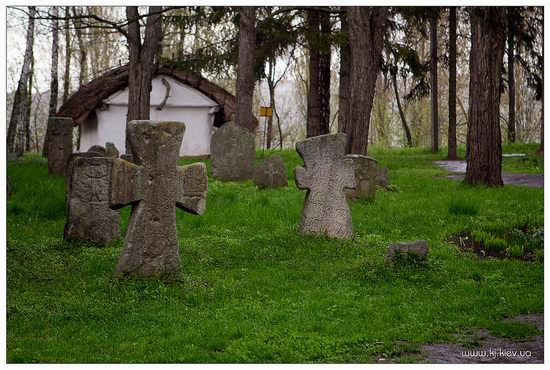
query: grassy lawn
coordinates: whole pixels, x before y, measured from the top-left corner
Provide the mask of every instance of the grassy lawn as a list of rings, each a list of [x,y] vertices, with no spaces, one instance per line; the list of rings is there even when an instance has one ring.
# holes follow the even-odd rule
[[[350,203],[356,237],[346,242],[319,237],[305,237],[297,234],[304,194],[291,181],[288,188],[262,191],[250,183],[227,183],[210,180],[206,212],[200,217],[177,211],[177,224],[184,277],[181,282],[141,281],[116,282],[111,279],[122,244],[122,239],[103,249],[86,244],[66,243],[62,238],[65,219],[64,179],[47,177],[46,163],[36,157],[26,157],[23,161],[7,163],[13,193],[7,205],[7,311],[7,362],[374,362],[378,356],[391,357],[414,352],[421,343],[454,340],[452,334],[473,327],[493,328],[495,335],[522,337],[525,326],[505,324],[501,319],[521,314],[543,312],[543,264],[540,258],[530,263],[516,259],[479,258],[446,241],[447,237],[462,230],[484,228],[499,223],[522,220],[541,227],[543,223],[543,189],[509,186],[501,188],[470,187],[444,178],[445,172],[430,163],[445,154],[434,155],[423,149],[382,150],[374,147],[370,154],[390,169],[392,191],[378,191],[374,202]],[[383,261],[388,243],[426,238],[431,250],[427,264],[390,266]],[[542,172],[542,158],[536,163],[517,161],[511,166],[519,172]],[[292,181],[294,166],[302,163],[294,150],[281,151]],[[122,229],[125,233],[130,212],[128,207],[122,211]],[[470,204],[467,212],[456,211],[457,204]],[[536,151],[536,145],[524,148],[530,153]],[[401,361],[416,361],[413,354]]]

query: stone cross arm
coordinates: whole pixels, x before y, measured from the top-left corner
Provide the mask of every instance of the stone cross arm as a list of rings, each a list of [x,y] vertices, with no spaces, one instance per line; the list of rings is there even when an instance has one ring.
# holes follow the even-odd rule
[[[208,183],[206,167],[204,163],[197,163],[188,165],[177,167],[176,204],[177,206],[187,212],[194,214],[201,215],[205,209]]]
[[[302,166],[297,166],[299,167],[296,167],[294,172],[295,176],[295,180],[296,186],[300,189],[308,189],[310,186],[312,178],[312,176],[311,172],[306,169],[306,168]]]
[[[138,202],[143,199],[143,195],[141,194],[142,178],[142,171],[141,167],[125,160],[119,159],[114,159],[111,175],[110,188],[110,193],[109,206],[113,209],[119,209],[127,205]]]
[[[342,159],[342,166],[334,169],[331,175],[335,177],[337,181],[341,182],[343,188],[356,188],[355,169],[355,163],[350,159]],[[306,167],[300,166],[295,167],[295,178],[296,186],[300,189],[311,189],[312,185],[314,185],[317,175],[314,170],[310,170]]]

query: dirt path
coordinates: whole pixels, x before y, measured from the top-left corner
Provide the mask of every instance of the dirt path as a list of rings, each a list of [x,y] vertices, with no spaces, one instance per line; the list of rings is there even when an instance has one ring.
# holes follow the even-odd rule
[[[542,188],[544,187],[544,174],[524,174],[508,173],[502,172],[502,178],[505,185],[514,185],[531,187]],[[466,161],[433,161],[434,164],[452,173],[454,173],[446,177],[455,180],[463,180],[466,169]]]
[[[487,329],[481,329],[467,335],[457,336],[458,343],[448,343],[428,344],[421,346],[421,356],[425,358],[427,362],[432,363],[441,364],[484,363],[522,363],[529,364],[544,363],[544,340],[543,336],[535,336],[524,341],[514,341],[504,338],[500,338],[493,336]],[[534,314],[532,315],[523,315],[510,320],[520,322],[534,326],[540,330],[543,330],[544,324],[544,314]],[[474,343],[477,345],[464,347],[469,343],[470,344]]]

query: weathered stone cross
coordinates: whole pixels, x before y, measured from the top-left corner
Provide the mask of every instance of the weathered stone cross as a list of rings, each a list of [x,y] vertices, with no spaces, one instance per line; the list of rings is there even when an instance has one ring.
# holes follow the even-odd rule
[[[119,277],[127,275],[169,277],[178,277],[181,273],[178,240],[176,226],[176,206],[190,213],[201,215],[204,211],[207,191],[207,178],[205,165],[201,163],[178,167],[176,163],[185,131],[185,125],[181,122],[147,121],[131,121],[128,125],[127,134],[136,165],[121,159],[115,159],[110,179],[110,208],[117,209],[132,204],[132,211],[122,253],[121,252],[115,274]]]
[[[345,197],[344,188],[354,188],[356,184],[353,160],[344,158],[346,138],[345,134],[333,134],[316,136],[296,143],[296,149],[305,162],[305,167],[295,167],[295,180],[298,188],[308,190],[302,212],[300,230],[301,234],[324,234],[330,237],[346,239],[353,235],[351,216]]]

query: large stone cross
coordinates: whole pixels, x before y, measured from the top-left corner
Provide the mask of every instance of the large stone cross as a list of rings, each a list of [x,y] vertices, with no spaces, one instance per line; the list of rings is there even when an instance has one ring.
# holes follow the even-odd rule
[[[121,159],[115,159],[111,173],[110,190],[110,207],[116,209],[132,204],[132,210],[122,252],[119,259],[115,274],[119,277],[127,275],[169,277],[178,277],[181,273],[178,240],[176,226],[176,206],[190,213],[199,214],[204,213],[207,190],[207,178],[205,165],[201,163],[178,167],[176,163],[185,131],[185,125],[181,122],[147,121],[129,121],[127,133],[135,164]]]
[[[356,184],[353,160],[344,158],[346,138],[345,134],[332,134],[316,136],[296,143],[296,149],[304,161],[305,167],[295,167],[295,179],[297,187],[301,189],[308,189],[301,217],[300,232],[304,234],[324,234],[330,237],[345,239],[353,235],[351,216],[344,191],[345,188],[354,188]]]

